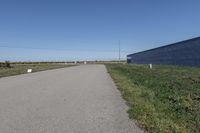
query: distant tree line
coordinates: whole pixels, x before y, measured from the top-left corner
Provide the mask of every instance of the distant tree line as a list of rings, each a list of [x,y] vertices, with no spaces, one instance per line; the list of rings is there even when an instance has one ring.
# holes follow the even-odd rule
[[[6,62],[0,62],[0,67],[11,68],[11,63],[8,61],[4,61]]]
[[[18,62],[13,62],[10,64],[50,64],[63,63],[67,63],[64,61],[40,61],[42,62],[34,61],[29,61],[31,62],[27,61],[23,62],[24,61],[20,61]]]
[[[14,62],[7,61],[3,62],[0,62],[0,68],[10,68],[15,65],[24,65],[39,64],[84,64],[85,61],[42,61],[38,62],[37,60],[37,62],[33,61],[29,61],[23,62],[24,61]],[[109,61],[97,60],[95,61],[87,61],[88,64],[96,64],[101,63],[99,64],[106,63],[116,63],[120,62],[116,60]],[[125,60],[121,60],[120,63],[124,63],[126,62]]]

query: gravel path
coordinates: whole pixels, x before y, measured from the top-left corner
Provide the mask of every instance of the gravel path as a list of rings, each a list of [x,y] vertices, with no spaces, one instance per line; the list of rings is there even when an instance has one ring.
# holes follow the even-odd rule
[[[34,73],[8,77],[0,78],[0,132],[3,133],[139,133],[143,132],[132,121],[128,119],[128,114],[126,113],[127,107],[121,97],[119,92],[108,74],[104,65],[84,65],[67,68],[57,69]]]

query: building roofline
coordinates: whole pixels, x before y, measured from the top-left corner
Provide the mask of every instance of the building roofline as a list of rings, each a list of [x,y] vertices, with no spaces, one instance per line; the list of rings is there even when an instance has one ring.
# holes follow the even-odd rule
[[[200,37],[194,37],[196,38],[189,39],[182,41],[181,41],[174,43],[162,46],[155,48],[151,48],[153,49],[146,50],[139,52],[127,55],[128,56],[134,55],[146,52],[151,51],[162,48],[169,47],[176,45],[182,45],[180,44],[185,43],[191,41],[200,40]]]

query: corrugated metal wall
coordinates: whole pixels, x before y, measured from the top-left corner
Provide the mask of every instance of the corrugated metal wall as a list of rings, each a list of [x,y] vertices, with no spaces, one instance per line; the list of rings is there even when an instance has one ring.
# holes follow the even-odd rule
[[[174,65],[193,66],[200,66],[200,37],[199,37],[197,38],[196,38],[180,42],[165,46],[149,50],[133,54],[127,56],[127,61],[128,63],[141,64],[159,64]]]

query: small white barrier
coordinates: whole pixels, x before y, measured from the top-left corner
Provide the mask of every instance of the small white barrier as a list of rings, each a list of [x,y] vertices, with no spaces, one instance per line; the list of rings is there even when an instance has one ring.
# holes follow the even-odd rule
[[[27,69],[27,73],[31,73],[32,71],[32,69]]]

